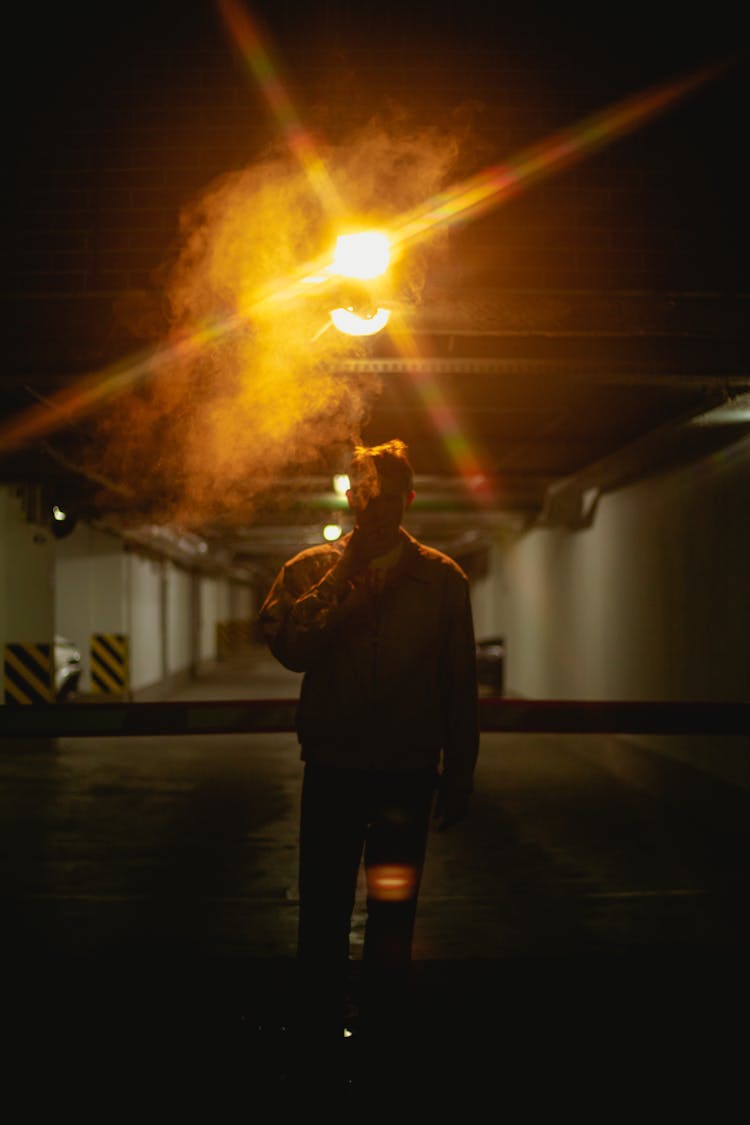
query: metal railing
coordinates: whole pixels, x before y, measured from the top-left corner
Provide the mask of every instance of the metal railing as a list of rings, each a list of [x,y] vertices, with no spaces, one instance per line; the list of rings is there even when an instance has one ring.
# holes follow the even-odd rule
[[[49,704],[0,707],[0,739],[262,733],[294,732],[297,699],[258,700],[170,702],[108,702]],[[483,732],[616,733],[749,735],[750,731],[750,702],[606,701],[527,700],[498,698],[479,698],[480,727]]]

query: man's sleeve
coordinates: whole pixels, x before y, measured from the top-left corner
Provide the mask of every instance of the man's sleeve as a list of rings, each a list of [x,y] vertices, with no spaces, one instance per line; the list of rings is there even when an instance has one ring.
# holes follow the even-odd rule
[[[335,574],[335,565],[320,575],[320,569],[315,570],[308,560],[293,560],[283,567],[276,579],[260,611],[259,620],[265,638],[272,652],[283,665],[294,671],[305,671],[318,653],[330,640],[335,630],[340,597],[340,589]]]
[[[443,772],[441,786],[457,795],[469,795],[473,789],[473,776],[479,750],[479,721],[475,642],[468,583],[462,576],[452,592],[443,652],[445,689],[444,706],[445,740],[443,750]]]

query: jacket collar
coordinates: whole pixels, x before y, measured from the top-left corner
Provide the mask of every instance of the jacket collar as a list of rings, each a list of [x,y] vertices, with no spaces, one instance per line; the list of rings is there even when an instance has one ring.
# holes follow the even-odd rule
[[[423,564],[424,552],[422,545],[402,527],[400,533],[404,542],[404,550],[396,569],[398,573],[407,575],[421,582],[429,582],[429,571]]]
[[[391,579],[396,579],[406,575],[420,582],[430,582],[430,570],[424,566],[425,551],[422,545],[402,527],[398,530],[405,548],[401,557],[391,572]],[[339,540],[333,547],[337,554],[342,554],[351,535],[351,531]]]

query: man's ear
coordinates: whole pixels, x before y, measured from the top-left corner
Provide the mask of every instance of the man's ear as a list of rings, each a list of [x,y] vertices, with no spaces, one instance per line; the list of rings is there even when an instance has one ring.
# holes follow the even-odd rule
[[[407,495],[404,509],[405,511],[410,507],[413,500],[414,500],[415,494],[414,490],[411,490]]]

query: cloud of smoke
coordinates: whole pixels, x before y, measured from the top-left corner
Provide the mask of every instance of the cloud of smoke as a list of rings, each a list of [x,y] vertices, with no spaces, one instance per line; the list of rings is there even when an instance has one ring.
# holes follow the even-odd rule
[[[269,288],[299,274],[300,267],[331,248],[340,225],[387,228],[390,220],[442,187],[458,156],[459,140],[435,128],[407,129],[402,122],[377,120],[322,155],[344,210],[323,204],[302,168],[286,154],[271,157],[217,179],[181,215],[179,249],[161,272],[174,357],[121,400],[100,425],[97,441],[97,470],[138,490],[142,516],[188,527],[225,519],[251,519],[253,509],[267,501],[267,490],[294,472],[328,471],[328,451],[356,444],[380,388],[376,376],[350,377],[336,371],[342,359],[361,353],[369,344],[324,327],[337,296],[324,286],[298,286],[290,299],[258,300]],[[392,267],[394,297],[418,298],[425,265],[424,246]]]

